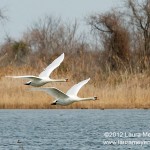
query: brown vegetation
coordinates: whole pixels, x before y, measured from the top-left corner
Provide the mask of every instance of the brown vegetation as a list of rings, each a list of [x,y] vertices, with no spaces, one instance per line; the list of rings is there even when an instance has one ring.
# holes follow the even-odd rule
[[[13,39],[9,38],[1,45],[0,56],[0,91],[1,95],[0,102],[0,108],[103,108],[150,108],[150,67],[149,24],[149,13],[150,9],[149,4],[149,0],[145,0],[141,3],[137,1],[126,0],[127,4],[127,10],[129,19],[119,11],[112,11],[101,14],[91,15],[86,20],[92,29],[93,37],[91,42],[86,40],[86,35],[82,33],[78,34],[78,25],[76,21],[72,24],[63,23],[60,18],[46,17],[40,20],[26,31],[21,39],[17,41]],[[52,74],[53,78],[65,77],[69,79],[70,82],[66,83],[49,83],[44,86],[53,86],[58,88],[65,92],[74,84],[89,77],[91,78],[90,82],[80,91],[79,96],[97,96],[99,100],[90,102],[81,102],[72,104],[72,105],[63,107],[59,106],[51,106],[50,103],[53,99],[52,97],[42,92],[31,92],[29,86],[22,85],[25,81],[21,79],[18,80],[4,77],[6,75],[21,75],[32,74],[37,75],[50,63],[63,52],[65,53],[65,58],[63,62]]]
[[[30,108],[34,109],[38,108],[42,109],[55,108],[97,108],[101,109],[112,108],[150,108],[150,94],[149,90],[150,84],[150,77],[148,73],[131,74],[125,73],[122,74],[114,73],[105,78],[102,79],[100,86],[94,86],[93,79],[79,92],[79,96],[83,97],[90,96],[98,96],[98,100],[89,102],[83,102],[75,103],[69,106],[53,106],[49,104],[55,99],[43,92],[36,92],[30,91],[30,87],[22,84],[26,81],[21,79],[19,80],[9,78],[1,77],[0,84],[1,97],[0,104],[0,108]],[[3,76],[7,74],[11,75],[12,74],[18,75],[28,73],[38,74],[38,71],[33,71],[30,67],[16,68],[12,67],[12,68],[7,67],[1,71],[6,73],[1,76]],[[76,83],[73,79],[71,75],[65,73],[60,76],[70,76],[70,82],[66,83],[50,83],[44,86],[55,87],[60,89],[65,92],[73,85]],[[52,76],[56,79],[58,76],[58,71],[55,71]]]

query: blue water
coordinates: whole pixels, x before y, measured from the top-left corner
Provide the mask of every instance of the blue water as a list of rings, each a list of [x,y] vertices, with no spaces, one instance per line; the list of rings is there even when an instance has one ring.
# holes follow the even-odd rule
[[[150,130],[150,110],[87,110],[59,110],[0,110],[0,150],[22,150],[20,149],[29,150],[124,150],[128,149],[135,150],[141,150],[150,149]],[[128,143],[118,143],[121,141],[132,141],[138,142],[134,144]],[[142,144],[137,143],[143,141],[147,141],[147,143]],[[134,137],[128,134],[131,134],[135,133]]]

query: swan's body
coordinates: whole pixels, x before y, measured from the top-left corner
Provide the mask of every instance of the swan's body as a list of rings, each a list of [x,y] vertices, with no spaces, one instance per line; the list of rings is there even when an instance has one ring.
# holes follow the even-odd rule
[[[91,100],[95,100],[98,98],[96,97],[81,98],[77,96],[77,95],[81,87],[87,83],[90,79],[89,77],[89,79],[82,81],[77,84],[76,84],[71,88],[68,90],[66,94],[61,91],[58,89],[52,87],[50,88],[32,88],[32,90],[37,91],[43,91],[51,95],[57,99],[54,101],[53,101],[52,105],[67,105],[71,104],[75,102],[84,101]]]
[[[62,54],[49,65],[44,71],[39,74],[39,76],[28,75],[24,76],[5,76],[8,77],[17,78],[21,78],[30,79],[30,81],[26,82],[25,85],[29,85],[33,86],[38,87],[50,82],[65,82],[69,79],[52,79],[49,77],[53,70],[57,68],[61,63],[64,59],[64,53]]]

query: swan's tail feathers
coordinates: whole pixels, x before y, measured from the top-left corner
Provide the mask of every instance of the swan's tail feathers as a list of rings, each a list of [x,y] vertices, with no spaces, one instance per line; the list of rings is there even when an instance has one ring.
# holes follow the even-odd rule
[[[98,100],[97,96],[94,96],[94,100]]]

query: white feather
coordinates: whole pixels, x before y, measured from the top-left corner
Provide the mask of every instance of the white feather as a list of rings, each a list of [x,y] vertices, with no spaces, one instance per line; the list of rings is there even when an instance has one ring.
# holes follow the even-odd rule
[[[90,78],[87,79],[82,81],[77,84],[76,84],[68,90],[66,94],[68,95],[72,95],[77,96],[77,95],[79,91],[90,79]]]
[[[53,87],[48,88],[44,87],[46,88],[31,88],[32,91],[43,91],[50,95],[51,95],[57,99],[65,99],[69,98],[67,95],[58,89]]]
[[[39,91],[43,91],[56,98],[56,100],[51,104],[54,105],[68,105],[74,102],[84,101],[91,100],[96,100],[97,98],[98,97],[93,97],[81,98],[77,96],[77,94],[81,87],[87,83],[90,79],[89,77],[89,79],[82,81],[72,87],[66,94],[59,90],[60,89],[52,88],[33,88],[30,90]]]
[[[49,77],[53,70],[57,68],[62,62],[64,59],[64,53],[62,54],[56,59],[48,66],[44,69],[44,71],[39,74],[39,77]]]
[[[63,60],[64,58],[64,53],[62,54],[56,59],[45,69],[43,70],[45,71],[41,72],[39,76],[28,75],[22,76],[7,76],[5,77],[19,78],[23,78],[32,80],[26,83],[25,84],[25,85],[29,85],[33,86],[38,87],[50,82],[66,82],[69,80],[67,79],[52,79],[49,77],[53,70],[58,67]]]

